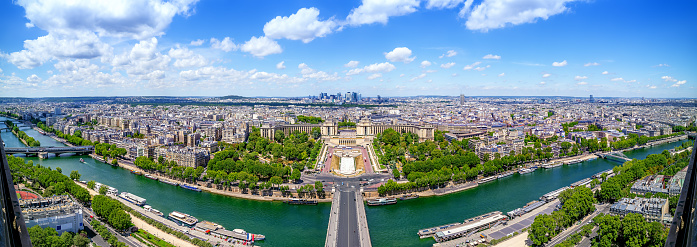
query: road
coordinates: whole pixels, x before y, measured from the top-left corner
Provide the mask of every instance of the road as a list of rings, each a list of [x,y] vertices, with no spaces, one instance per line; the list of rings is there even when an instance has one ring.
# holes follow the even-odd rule
[[[340,200],[341,204],[339,208],[339,219],[337,231],[338,236],[337,242],[337,246],[345,247],[356,246],[360,246],[360,241],[358,229],[357,213],[356,208],[356,203],[363,203],[356,201],[355,188],[351,188],[347,182],[344,186],[340,187]]]
[[[136,247],[145,246],[140,242],[133,237],[129,236],[125,236],[121,234],[115,230],[105,223],[103,222],[99,222],[103,224],[102,225],[106,226],[109,231],[115,236],[116,236],[119,241],[125,243],[126,245]],[[95,217],[91,220],[96,220],[97,216],[89,209],[88,209],[83,206],[82,205],[83,210],[83,214],[85,218],[88,218]],[[85,221],[85,225],[87,226],[94,231],[94,230],[89,223]],[[101,246],[101,244],[95,241],[95,242]],[[104,246],[109,246],[108,244]]]
[[[611,204],[603,204],[599,205],[595,205],[597,210],[590,215],[583,218],[581,224],[573,225],[572,227],[568,228],[556,236],[549,242],[544,245],[549,246],[555,246],[565,240],[570,236],[578,231],[582,226],[587,225],[589,221],[590,221],[599,214],[603,213],[607,214],[609,210]]]

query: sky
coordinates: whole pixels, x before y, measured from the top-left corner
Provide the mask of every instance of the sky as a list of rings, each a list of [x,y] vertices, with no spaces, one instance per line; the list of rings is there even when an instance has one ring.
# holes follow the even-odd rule
[[[345,1],[295,0],[282,1],[192,0],[16,0],[0,2],[0,97],[95,96],[307,96],[321,93],[360,92],[364,97],[433,95],[502,96],[537,96],[697,98],[697,26],[697,1],[563,0],[350,0]]]

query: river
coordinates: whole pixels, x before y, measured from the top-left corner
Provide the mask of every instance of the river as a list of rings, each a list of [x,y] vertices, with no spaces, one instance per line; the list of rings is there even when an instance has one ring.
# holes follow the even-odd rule
[[[253,233],[265,234],[268,239],[257,244],[261,246],[320,246],[324,245],[330,208],[330,204],[322,203],[316,206],[288,205],[278,202],[265,202],[234,198],[203,192],[196,192],[168,185],[140,176],[135,176],[127,170],[104,164],[87,156],[65,156],[40,159],[34,157],[26,158],[44,166],[60,167],[65,175],[75,169],[82,175],[81,180],[93,180],[145,198],[148,204],[166,214],[172,211],[178,211],[190,214],[200,220],[206,220],[218,223],[229,229],[241,228]],[[429,246],[435,243],[432,238],[420,240],[416,234],[419,229],[459,221],[489,212],[498,210],[504,213],[522,206],[546,193],[580,180],[619,164],[615,162],[598,159],[577,164],[545,170],[539,169],[535,172],[523,175],[515,174],[510,177],[481,185],[477,188],[445,196],[423,198],[400,202],[395,205],[380,207],[365,207],[373,246]],[[629,157],[643,159],[649,154],[658,153],[681,144],[682,141],[624,153]],[[41,142],[42,146],[65,146],[60,143],[31,129],[21,128],[29,135]],[[1,132],[7,147],[19,147],[24,146],[11,132]],[[79,157],[84,159],[87,164],[79,163]],[[0,117],[1,122],[7,118]]]

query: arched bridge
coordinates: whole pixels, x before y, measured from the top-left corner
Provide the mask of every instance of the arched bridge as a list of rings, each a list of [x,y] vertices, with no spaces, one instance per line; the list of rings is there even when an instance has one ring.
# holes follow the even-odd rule
[[[631,159],[626,156],[623,152],[615,151],[617,152],[613,152],[604,154],[600,154],[601,157],[607,159],[616,161],[621,162],[623,163],[627,161],[631,161]]]
[[[10,155],[13,154],[24,154],[28,156],[32,156],[34,155],[41,156],[45,156],[49,153],[55,154],[57,157],[61,154],[68,153],[74,153],[80,155],[91,154],[94,150],[94,146],[76,146],[72,147],[5,147],[5,153]]]

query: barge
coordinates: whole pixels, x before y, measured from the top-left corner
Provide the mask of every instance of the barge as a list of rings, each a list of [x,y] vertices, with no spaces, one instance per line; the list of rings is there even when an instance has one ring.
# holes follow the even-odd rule
[[[456,222],[457,223],[453,223],[434,227],[419,230],[418,233],[419,237],[422,239],[430,237],[432,237],[436,232],[456,227],[460,225],[462,225],[462,223]]]
[[[191,190],[199,192],[203,191],[201,189],[195,186],[192,186],[184,184],[180,184],[180,187]]]
[[[158,178],[154,176],[149,174],[147,174],[143,175],[147,178],[152,179],[157,181],[158,179]]]
[[[168,216],[168,218],[177,224],[184,227],[193,228],[199,220],[187,214],[181,213],[176,211],[172,211]]]
[[[490,182],[497,179],[497,177],[495,176],[492,176],[488,177],[481,179],[477,181],[479,183],[477,184],[481,184],[485,183]]]
[[[145,205],[146,201],[146,199],[140,197],[130,193],[127,192],[123,192],[119,194],[119,197],[138,206],[141,206]]]
[[[143,174],[139,171],[133,170],[131,170],[131,173],[137,175],[141,175]]]
[[[156,215],[162,217],[163,217],[163,213],[156,209],[152,208],[153,207],[149,205],[146,205],[142,207],[147,211],[151,212]]]
[[[194,229],[195,230],[220,238],[224,239],[230,242],[237,240],[238,241],[245,241],[250,243],[256,241],[261,241],[265,239],[265,236],[261,234],[255,234],[249,233],[242,229],[235,229],[231,231],[226,229],[222,226],[216,223],[207,221],[202,221],[197,223]]]
[[[501,179],[507,177],[508,177],[514,174],[515,173],[511,171],[509,172],[508,172],[501,174],[497,176],[497,179]]]
[[[462,225],[444,230],[436,232],[433,237],[437,242],[441,242],[450,240],[462,237],[486,229],[493,227],[503,222],[508,220],[508,218],[498,211],[490,213],[472,218],[465,221]]]
[[[374,206],[397,204],[397,199],[393,198],[378,198],[376,199],[368,199],[367,201],[367,205],[370,206]]]
[[[159,181],[164,183],[167,184],[175,186],[179,186],[179,184],[175,182],[173,182],[166,180],[159,180]]]
[[[315,200],[310,200],[304,199],[292,198],[289,200],[283,202],[286,203],[293,205],[317,205],[319,201]]]
[[[400,196],[400,200],[409,200],[419,198],[419,195],[417,194],[407,194],[409,195],[405,195],[401,197]]]
[[[535,171],[537,169],[527,168],[522,168],[517,172],[522,175],[525,174],[530,173]]]

